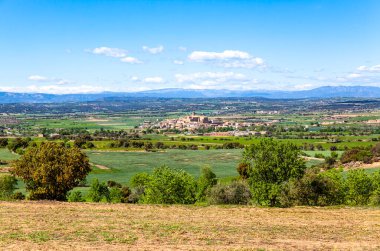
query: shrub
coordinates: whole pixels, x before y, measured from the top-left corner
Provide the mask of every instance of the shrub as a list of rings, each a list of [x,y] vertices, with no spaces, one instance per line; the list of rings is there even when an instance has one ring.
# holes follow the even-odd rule
[[[11,199],[14,191],[16,189],[17,181],[15,177],[10,175],[4,175],[0,176],[0,200],[6,200]]]
[[[219,184],[213,187],[209,190],[208,197],[208,201],[212,204],[242,204],[240,205],[248,204],[251,198],[251,193],[249,187],[245,182],[239,181],[234,181],[229,185]]]
[[[20,159],[13,162],[13,173],[22,178],[26,185],[26,189],[30,192],[30,199],[66,200],[66,193],[77,186],[87,175],[91,170],[87,156],[81,152],[78,148],[66,148],[63,144],[52,142],[44,142],[36,147],[28,149]]]
[[[94,202],[100,202],[104,197],[108,203],[109,201],[110,203],[110,192],[107,186],[104,182],[102,183],[100,183],[98,179],[94,179],[91,185],[88,196],[89,196],[90,200]]]
[[[371,150],[355,148],[344,152],[341,157],[341,159],[340,159],[342,163],[347,163],[357,161],[369,162],[371,160],[372,156]]]
[[[331,155],[329,156],[327,156],[323,159],[325,159],[324,168],[326,169],[330,169],[334,166],[337,161],[338,155],[336,152],[331,152]]]
[[[133,188],[132,189],[129,196],[128,197],[128,202],[131,203],[138,203],[143,196],[145,191],[145,187],[142,186],[138,186]]]
[[[82,198],[82,193],[79,191],[72,191],[68,193],[67,200],[70,202],[83,202],[85,201],[83,197]]]
[[[93,142],[89,141],[87,143],[86,141],[85,147],[86,149],[90,149],[95,148],[95,146]]]
[[[340,194],[335,179],[332,178],[328,175],[324,175],[321,173],[319,168],[308,168],[301,179],[293,179],[288,182],[284,183],[282,189],[280,198],[280,202],[281,206],[286,207],[296,205],[318,206],[337,205],[343,202],[336,196]],[[339,181],[343,183],[343,178]]]
[[[107,186],[111,188],[113,187],[120,188],[123,186],[121,184],[117,182],[112,180],[108,180],[107,182]]]
[[[182,170],[177,169],[173,169],[166,166],[161,166],[163,167],[155,168],[150,180],[145,187],[145,193],[143,197],[143,202],[147,203],[158,204],[193,204],[196,200],[196,183],[193,177],[189,174]]]
[[[123,196],[121,191],[122,190],[116,187],[112,187],[109,191],[110,202],[117,203],[121,203],[122,201]]]
[[[3,148],[7,146],[8,144],[8,138],[0,138],[0,147]]]
[[[370,204],[378,206],[379,204],[380,206],[380,171],[376,171],[378,172],[373,173],[371,177],[372,185],[373,190],[370,199]]]
[[[325,158],[325,156],[321,153],[315,153],[314,157],[317,158]]]
[[[239,163],[237,167],[237,171],[242,179],[248,179],[249,177],[249,164],[242,162],[244,163]]]
[[[377,143],[371,150],[371,152],[374,156],[379,157],[380,157],[380,143]]]
[[[206,191],[217,183],[217,179],[215,174],[210,167],[206,166],[203,166],[201,170],[201,174],[197,182],[197,194],[196,196],[198,201],[202,201],[204,200],[206,195]]]
[[[23,200],[25,199],[25,195],[24,194],[20,192],[18,192],[14,193],[11,197],[11,199],[16,200]]]
[[[138,173],[131,177],[130,183],[131,187],[144,187],[151,181],[151,177],[148,173],[144,172],[140,173]]]
[[[128,186],[124,186],[120,189],[122,197],[121,200],[122,203],[128,203],[129,201],[129,196],[131,195],[131,191],[129,187]]]
[[[32,140],[29,138],[16,138],[8,141],[7,147],[10,151],[15,152],[17,152],[18,149],[25,149],[29,146],[29,142]]]
[[[353,205],[365,205],[369,204],[369,200],[373,191],[372,181],[371,179],[366,172],[362,169],[358,169],[356,170],[350,170],[348,173],[346,183],[348,189],[347,194],[347,198],[349,203]]]

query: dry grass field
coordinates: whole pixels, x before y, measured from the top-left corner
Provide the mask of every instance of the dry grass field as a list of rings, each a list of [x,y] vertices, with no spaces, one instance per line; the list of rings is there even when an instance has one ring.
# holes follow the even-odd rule
[[[0,202],[0,250],[146,250],[300,250],[380,250],[380,210],[372,208],[294,208],[287,209],[244,207],[235,206],[231,207],[213,206],[204,207],[190,206],[165,206],[143,205],[74,203],[44,202]]]

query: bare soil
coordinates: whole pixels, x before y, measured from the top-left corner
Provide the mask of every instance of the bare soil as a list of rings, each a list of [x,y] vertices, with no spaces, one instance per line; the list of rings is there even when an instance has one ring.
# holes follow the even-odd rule
[[[322,208],[300,207],[287,209],[271,208],[261,208],[245,206],[210,206],[206,207],[196,206],[177,206],[77,203],[41,202],[0,202],[0,250],[159,250],[255,250],[259,249],[272,250],[380,250],[380,208]]]

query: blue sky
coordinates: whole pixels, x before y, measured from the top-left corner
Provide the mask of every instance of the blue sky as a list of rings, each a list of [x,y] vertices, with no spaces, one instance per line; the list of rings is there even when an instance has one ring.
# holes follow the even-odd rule
[[[227,89],[249,90],[253,89],[294,90],[307,89],[327,85],[365,85],[380,86],[380,1],[319,0],[293,1],[206,1],[146,1],[22,0],[0,0],[0,91],[60,93],[77,93],[111,91],[133,91],[166,88]]]

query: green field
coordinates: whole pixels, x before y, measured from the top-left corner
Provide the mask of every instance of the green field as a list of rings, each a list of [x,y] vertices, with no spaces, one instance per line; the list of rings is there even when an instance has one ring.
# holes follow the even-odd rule
[[[92,163],[105,166],[109,168],[108,170],[94,168],[94,171],[88,176],[88,180],[92,180],[93,178],[97,178],[102,181],[113,180],[124,184],[128,183],[130,178],[135,174],[141,172],[151,172],[156,167],[163,165],[167,165],[170,167],[182,169],[197,177],[201,167],[206,165],[211,166],[216,174],[220,178],[224,178],[237,176],[236,167],[242,157],[242,150],[234,150],[215,150],[201,151],[179,150],[170,150],[163,152],[112,152],[92,151],[86,152]]]
[[[19,155],[11,153],[8,149],[2,148],[0,148],[0,160],[3,160],[8,161],[17,159]]]

